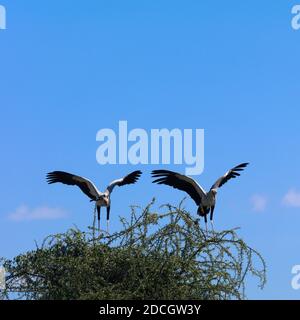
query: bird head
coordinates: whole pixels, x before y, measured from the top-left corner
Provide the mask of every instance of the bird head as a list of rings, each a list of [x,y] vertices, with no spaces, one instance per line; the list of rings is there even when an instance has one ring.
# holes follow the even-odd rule
[[[211,191],[214,196],[217,194],[217,189],[212,189]]]
[[[99,200],[103,201],[106,205],[108,204],[109,200],[108,195],[106,194],[102,194],[99,198]]]

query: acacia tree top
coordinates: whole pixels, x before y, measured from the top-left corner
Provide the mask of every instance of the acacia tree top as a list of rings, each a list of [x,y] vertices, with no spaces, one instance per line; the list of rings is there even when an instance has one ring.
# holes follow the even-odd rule
[[[43,243],[34,250],[20,255],[11,260],[1,259],[8,274],[5,291],[2,291],[2,298],[18,297],[24,299],[241,299],[245,298],[245,282],[247,275],[257,277],[259,286],[263,287],[266,280],[266,265],[260,254],[239,238],[235,230],[229,230],[207,234],[182,206],[182,202],[178,207],[167,205],[162,208],[163,214],[152,211],[153,201],[146,208],[132,207],[130,219],[121,218],[123,229],[111,235],[102,234],[97,238],[95,228],[91,227],[87,233],[76,229],[70,229],[65,234],[52,235],[46,238]]]

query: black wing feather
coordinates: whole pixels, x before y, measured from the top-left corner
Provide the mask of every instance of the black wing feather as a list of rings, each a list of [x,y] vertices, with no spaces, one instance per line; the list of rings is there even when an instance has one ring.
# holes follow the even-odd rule
[[[95,200],[93,201],[97,200],[97,196],[98,192],[92,182],[87,179],[84,178],[76,175],[61,171],[55,171],[47,174],[47,177],[46,177],[48,184],[58,183],[62,183],[68,185],[75,185],[79,187],[83,193],[87,195],[90,199]]]
[[[160,184],[164,184],[185,192],[189,194],[189,195],[195,202],[198,206],[200,205],[201,201],[201,196],[200,192],[203,192],[198,189],[197,191],[197,185],[199,189],[200,188],[195,181],[191,178],[172,171],[166,170],[156,170],[152,171],[152,177],[156,179],[152,182],[155,183]]]
[[[212,189],[221,187],[231,179],[235,179],[236,177],[240,176],[240,173],[238,173],[242,171],[250,164],[248,163],[243,163],[239,165],[238,165],[230,170],[223,176],[217,180],[211,188]]]
[[[133,184],[137,182],[140,177],[142,173],[139,169],[138,171],[135,171],[129,174],[123,178],[121,182],[117,184],[119,186],[123,186],[129,184]]]

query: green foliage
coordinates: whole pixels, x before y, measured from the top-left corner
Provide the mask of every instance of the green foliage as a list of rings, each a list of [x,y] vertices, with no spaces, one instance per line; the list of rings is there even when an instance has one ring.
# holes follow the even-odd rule
[[[72,229],[63,234],[50,236],[45,239],[41,246],[32,251],[20,255],[11,260],[4,260],[4,266],[8,273],[6,290],[2,294],[4,298],[17,297],[23,299],[241,299],[245,298],[245,280],[247,275],[257,276],[260,288],[264,286],[266,270],[264,261],[260,254],[237,237],[236,230],[206,233],[182,206],[174,207],[169,205],[162,207],[163,213],[152,213],[153,201],[144,209],[133,206],[130,219],[120,218],[123,225],[122,231],[109,235],[102,232],[98,237],[94,227],[87,232],[83,232],[77,229]]]

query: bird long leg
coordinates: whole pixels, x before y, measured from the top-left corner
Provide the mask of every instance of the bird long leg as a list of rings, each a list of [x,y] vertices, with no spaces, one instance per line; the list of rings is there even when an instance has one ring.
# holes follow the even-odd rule
[[[207,222],[207,216],[205,213],[204,217],[205,221],[206,233],[208,233]]]
[[[101,207],[99,206],[97,206],[98,220],[98,231],[100,235],[100,217]]]
[[[97,205],[95,204],[93,215],[93,227],[92,231],[93,235],[93,239],[95,239],[96,227],[96,219]]]
[[[211,209],[210,217],[210,221],[212,229],[212,231],[214,231],[213,216],[214,211],[215,207],[216,206],[212,206]]]
[[[93,229],[95,229],[96,225],[96,217],[97,207],[95,204],[94,211],[93,216],[94,214],[93,221]]]
[[[109,226],[110,212],[110,206],[108,206],[107,209],[107,232],[109,235]]]

